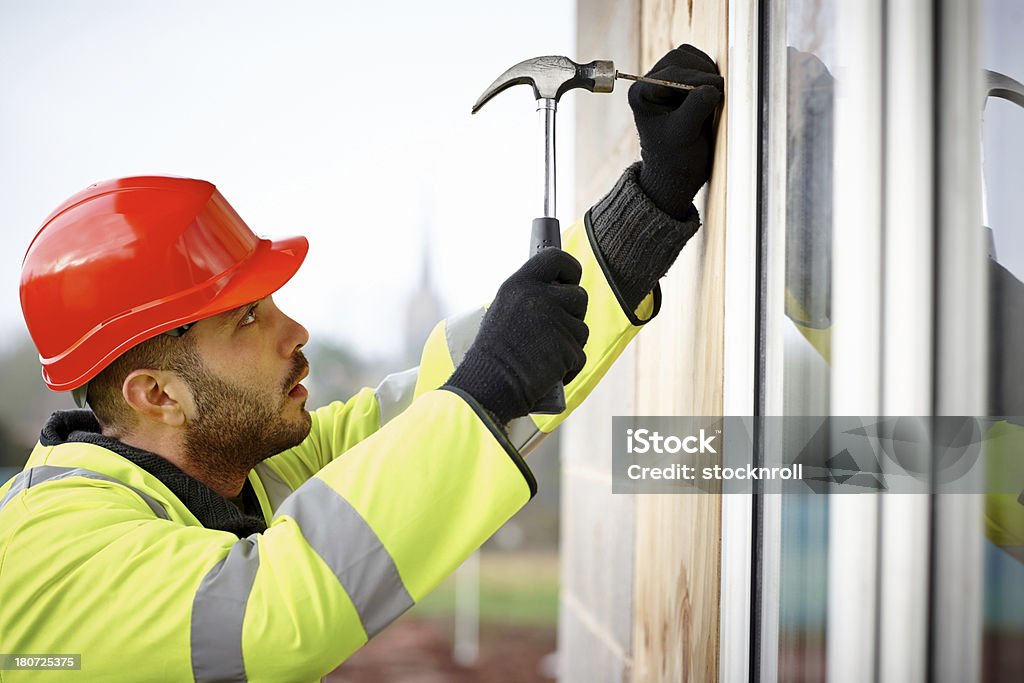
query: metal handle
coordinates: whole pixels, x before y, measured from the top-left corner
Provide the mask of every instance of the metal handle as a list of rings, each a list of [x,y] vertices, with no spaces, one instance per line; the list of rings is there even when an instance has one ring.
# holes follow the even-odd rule
[[[542,181],[542,217],[556,217],[556,168],[555,145],[555,119],[557,103],[554,99],[541,98],[536,101],[540,127],[542,147],[540,151],[539,159]]]
[[[560,227],[556,215],[556,170],[555,147],[555,116],[558,102],[554,99],[540,98],[536,101],[542,135],[542,145],[539,158],[543,180],[542,189],[542,217],[533,220],[531,228],[530,258],[544,248],[560,248]],[[563,384],[559,382],[552,390],[533,407],[531,414],[559,414],[565,411],[566,407]]]

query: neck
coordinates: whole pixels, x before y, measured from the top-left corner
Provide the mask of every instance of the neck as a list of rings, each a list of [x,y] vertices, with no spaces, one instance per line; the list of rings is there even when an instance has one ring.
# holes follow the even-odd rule
[[[222,496],[229,499],[237,498],[241,493],[249,471],[231,471],[212,467],[201,459],[190,457],[182,444],[170,439],[147,438],[143,435],[119,433],[112,430],[103,429],[103,435],[119,440],[127,445],[150,452],[170,462],[187,475],[200,482]],[[214,461],[223,460],[218,458],[210,458]]]
[[[204,484],[222,496],[229,499],[234,499],[240,496],[246,479],[247,474],[245,473],[231,475],[223,473],[204,473],[197,471],[190,471],[180,464],[174,463],[191,476]]]

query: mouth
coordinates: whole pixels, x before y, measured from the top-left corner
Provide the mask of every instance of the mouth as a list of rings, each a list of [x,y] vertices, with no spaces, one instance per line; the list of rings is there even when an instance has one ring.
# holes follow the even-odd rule
[[[302,372],[290,390],[289,390],[287,395],[292,398],[306,398],[308,395],[308,391],[301,383],[309,374],[308,364]]]

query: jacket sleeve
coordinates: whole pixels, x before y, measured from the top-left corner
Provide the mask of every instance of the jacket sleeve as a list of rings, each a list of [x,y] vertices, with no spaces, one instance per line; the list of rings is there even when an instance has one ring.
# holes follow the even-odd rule
[[[351,447],[393,420],[411,405],[414,399],[444,384],[474,340],[486,308],[481,308],[441,321],[427,338],[418,368],[388,376],[378,387],[364,389],[346,403],[336,402],[312,412],[313,426],[310,437],[298,447],[274,457],[257,467],[256,471],[274,507],[292,490]],[[514,448],[527,452],[556,427],[585,399],[643,325],[657,314],[660,303],[660,290],[656,287],[634,311],[627,309],[595,244],[589,214],[562,234],[563,247],[581,262],[583,269],[581,284],[588,292],[588,308],[585,321],[591,333],[585,348],[587,365],[565,389],[567,410],[559,415],[529,416],[515,420],[507,427]]]
[[[566,410],[558,415],[532,415],[514,420],[508,425],[508,434],[514,446],[521,451],[528,452],[580,405],[643,326],[656,315],[660,306],[660,290],[658,286],[642,300],[636,310],[629,310],[621,294],[615,287],[608,268],[596,246],[588,214],[562,235],[563,248],[577,258],[582,266],[581,284],[588,292],[588,305],[585,320],[590,332],[585,348],[586,366],[565,388]],[[425,344],[415,390],[417,396],[444,384],[471,345],[484,315],[486,306],[466,314],[443,321],[435,327]]]
[[[240,540],[231,534],[154,518],[147,505],[127,488],[115,483],[70,478],[25,490],[9,503],[22,509],[13,533],[0,533],[0,586],[4,586],[5,604],[0,620],[2,645],[14,652],[77,652],[96,675],[129,670],[137,680],[225,680],[298,681],[322,677],[430,591],[531,498],[536,485],[518,453],[471,399],[446,390],[427,392],[395,420],[395,429],[381,430],[362,440],[313,476],[283,502],[266,531]]]

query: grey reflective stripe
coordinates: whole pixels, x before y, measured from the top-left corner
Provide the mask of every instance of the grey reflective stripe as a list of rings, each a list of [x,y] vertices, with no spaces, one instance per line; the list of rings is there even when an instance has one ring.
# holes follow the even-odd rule
[[[204,577],[194,597],[191,618],[191,660],[195,681],[245,681],[246,677],[242,648],[242,627],[247,604],[259,566],[259,553],[255,534],[235,542],[226,558],[217,563]]]
[[[453,363],[453,367],[457,367],[461,362],[476,336],[485,313],[485,309],[481,308],[470,312],[451,317],[445,321],[446,341],[451,359]]]
[[[11,487],[8,492],[0,502],[0,510],[20,492],[45,482],[77,477],[112,482],[132,491],[142,499],[158,517],[169,520],[170,516],[164,506],[147,494],[115,478],[83,468],[76,468],[41,465],[30,468],[16,476]]]
[[[416,367],[402,372],[388,375],[376,388],[375,395],[379,406],[380,418],[380,427],[384,425],[407,408],[412,402],[420,368]]]
[[[335,575],[353,603],[368,637],[372,637],[415,604],[402,582],[392,558],[373,530],[349,503],[320,479],[312,478],[303,484],[282,506],[278,515],[286,515],[295,520],[305,538]]]
[[[257,464],[254,468],[265,490],[272,511],[276,511],[285,500],[293,493],[293,489],[288,485],[272,467],[265,462]]]

